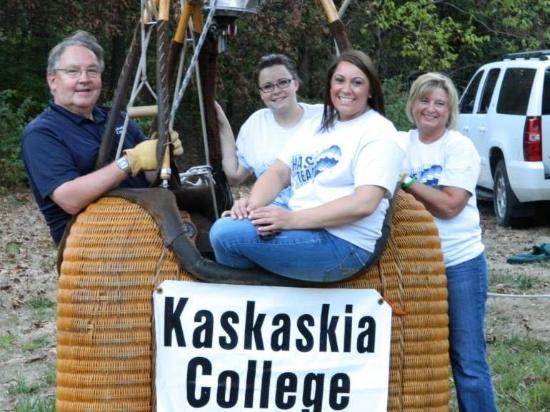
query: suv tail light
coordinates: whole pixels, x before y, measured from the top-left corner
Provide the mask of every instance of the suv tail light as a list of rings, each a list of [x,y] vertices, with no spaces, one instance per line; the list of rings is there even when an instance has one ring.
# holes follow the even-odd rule
[[[541,119],[540,115],[535,117],[527,117],[525,122],[524,129],[523,143],[524,157],[524,161],[542,161],[542,142],[541,123]]]

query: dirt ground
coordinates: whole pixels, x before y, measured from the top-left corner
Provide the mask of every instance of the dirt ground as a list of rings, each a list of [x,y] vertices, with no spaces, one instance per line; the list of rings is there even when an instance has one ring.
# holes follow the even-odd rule
[[[26,386],[37,399],[51,399],[54,395],[55,351],[55,309],[57,272],[56,265],[57,252],[51,243],[46,226],[29,193],[25,192],[0,196],[0,361],[3,371],[0,375],[0,410],[13,410],[17,393],[23,392]],[[490,292],[507,295],[511,294],[546,295],[546,297],[515,297],[493,296],[488,297],[487,330],[487,339],[489,343],[513,335],[529,336],[550,342],[550,323],[548,316],[550,309],[550,262],[515,265],[506,264],[506,258],[514,254],[528,252],[534,245],[550,241],[550,219],[546,219],[527,229],[515,230],[496,226],[490,204],[479,204],[482,215],[483,236],[490,269]]]
[[[489,343],[497,339],[516,335],[527,336],[550,342],[550,320],[548,316],[550,312],[550,259],[542,263],[516,264],[512,265],[506,262],[507,258],[517,253],[531,253],[533,246],[543,243],[550,243],[550,216],[541,216],[531,227],[523,229],[513,229],[497,226],[492,211],[492,203],[480,203],[479,207],[481,214],[482,236],[485,246],[489,269],[489,293],[500,296],[489,296],[487,304],[486,332]],[[530,295],[533,297],[509,297],[501,295]]]

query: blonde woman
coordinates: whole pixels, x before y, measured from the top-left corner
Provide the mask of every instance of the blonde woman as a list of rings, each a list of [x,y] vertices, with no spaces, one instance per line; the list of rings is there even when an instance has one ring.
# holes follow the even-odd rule
[[[428,73],[421,76],[412,84],[407,104],[407,115],[417,128],[401,135],[408,145],[406,152],[405,167],[407,174],[402,187],[424,205],[433,216],[440,235],[448,284],[450,357],[460,412],[488,411],[496,411],[489,367],[486,360],[484,329],[485,308],[487,293],[487,266],[481,236],[480,220],[476,202],[475,188],[480,168],[479,157],[471,141],[454,129],[458,113],[458,96],[452,81],[440,73]]]

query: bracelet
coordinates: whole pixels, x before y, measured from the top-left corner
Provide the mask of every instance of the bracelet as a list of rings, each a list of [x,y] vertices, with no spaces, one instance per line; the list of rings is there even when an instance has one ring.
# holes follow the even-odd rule
[[[401,187],[404,190],[406,190],[410,188],[417,180],[415,177],[410,177],[412,176],[408,175],[406,176],[405,176],[402,182]]]

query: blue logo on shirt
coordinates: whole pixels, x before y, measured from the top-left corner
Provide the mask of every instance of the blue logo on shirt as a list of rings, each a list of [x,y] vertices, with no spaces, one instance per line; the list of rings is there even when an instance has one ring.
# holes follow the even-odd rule
[[[421,170],[417,172],[413,173],[413,175],[416,179],[430,187],[437,187],[438,185],[442,170],[442,167],[439,165],[432,165]]]
[[[334,145],[326,149],[315,155],[294,155],[292,158],[292,172],[294,179],[294,187],[299,187],[307,183],[321,173],[333,167],[338,164],[341,157],[341,150],[338,145]]]

